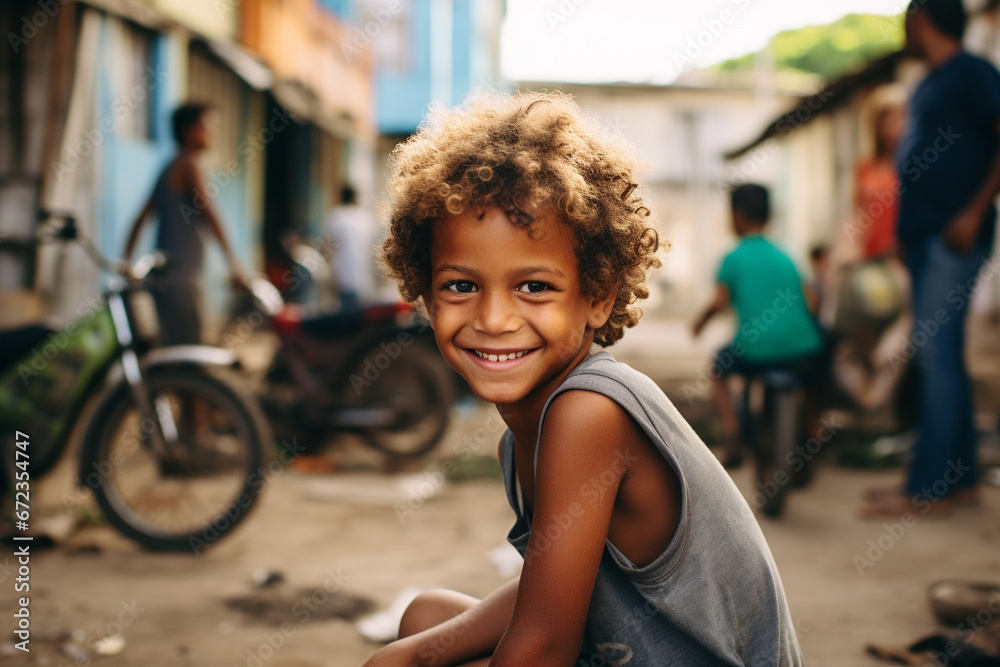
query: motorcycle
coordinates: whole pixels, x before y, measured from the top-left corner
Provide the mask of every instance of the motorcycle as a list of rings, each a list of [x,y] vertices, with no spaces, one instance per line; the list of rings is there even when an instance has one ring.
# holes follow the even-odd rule
[[[276,350],[258,383],[258,396],[276,431],[285,440],[296,441],[307,454],[322,452],[331,434],[355,433],[368,445],[394,458],[415,458],[427,453],[439,442],[448,425],[455,388],[454,374],[437,351],[428,323],[416,315],[411,305],[400,302],[368,304],[345,304],[335,312],[306,316],[298,304],[284,304],[274,315],[266,316],[267,310],[283,299],[278,291],[268,280],[256,279],[250,284],[249,302],[254,308],[243,312],[223,334],[223,344],[231,348],[244,341],[255,326],[267,322],[276,339]]]
[[[77,229],[73,216],[46,214],[41,241],[73,241],[81,245],[93,261],[114,276],[104,298],[80,305],[78,318],[59,331],[36,325],[0,332],[0,500],[14,490],[15,514],[20,530],[28,530],[31,481],[40,478],[61,458],[94,393],[101,395],[85,420],[76,477],[79,486],[91,489],[107,520],[126,536],[153,550],[198,551],[224,536],[246,517],[260,491],[266,448],[273,439],[260,407],[232,369],[237,359],[226,350],[200,345],[153,348],[137,316],[136,298],[153,270],[164,265],[163,255],[145,255],[133,266],[108,261]]]

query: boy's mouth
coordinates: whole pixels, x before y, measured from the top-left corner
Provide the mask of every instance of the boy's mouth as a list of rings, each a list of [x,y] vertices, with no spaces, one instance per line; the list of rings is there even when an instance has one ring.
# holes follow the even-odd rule
[[[520,361],[539,348],[516,350],[506,350],[486,349],[464,348],[466,353],[479,365],[492,370],[496,370],[508,368]]]

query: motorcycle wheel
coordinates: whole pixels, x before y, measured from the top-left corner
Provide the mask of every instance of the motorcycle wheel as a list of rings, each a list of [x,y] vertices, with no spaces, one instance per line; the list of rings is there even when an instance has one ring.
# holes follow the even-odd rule
[[[768,517],[777,518],[783,514],[787,494],[794,481],[789,461],[800,431],[801,392],[796,390],[778,390],[768,387],[765,402],[765,410],[761,420],[763,427],[763,433],[758,434],[756,472],[758,491],[765,498],[759,509]]]
[[[150,398],[161,418],[169,409],[178,436],[165,444],[165,451],[156,453],[150,433],[155,426],[143,419],[131,389],[123,383],[114,389],[99,405],[85,432],[80,482],[92,489],[106,518],[125,535],[152,550],[198,552],[220,539],[239,524],[252,508],[264,480],[263,460],[265,443],[271,443],[270,429],[254,398],[243,390],[238,380],[225,370],[186,366],[151,370],[146,377]]]
[[[372,345],[353,367],[341,392],[340,410],[384,410],[392,416],[385,426],[363,428],[360,433],[367,444],[393,457],[404,458],[416,458],[430,451],[439,442],[449,423],[454,384],[447,365],[436,351],[415,343],[394,359],[389,360],[381,346]]]

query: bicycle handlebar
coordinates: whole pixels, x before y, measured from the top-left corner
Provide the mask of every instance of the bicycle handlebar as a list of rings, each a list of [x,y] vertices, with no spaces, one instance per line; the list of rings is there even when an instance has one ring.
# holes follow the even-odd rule
[[[270,282],[263,278],[255,278],[246,286],[252,296],[257,306],[267,314],[272,317],[280,313],[284,305],[284,300],[279,290]]]
[[[36,235],[40,242],[58,242],[76,241],[97,266],[124,279],[137,282],[145,279],[152,270],[166,265],[167,259],[161,252],[156,251],[141,256],[133,266],[124,260],[113,260],[104,256],[87,236],[80,233],[75,216],[69,213],[39,210],[39,218],[43,223]],[[53,224],[57,220],[61,220],[63,224]]]

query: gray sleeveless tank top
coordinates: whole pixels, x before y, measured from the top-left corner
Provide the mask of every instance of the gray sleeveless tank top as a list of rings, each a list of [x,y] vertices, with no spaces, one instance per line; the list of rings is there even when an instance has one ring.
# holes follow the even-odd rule
[[[158,229],[156,246],[167,258],[166,272],[170,274],[183,273],[191,277],[202,270],[203,242],[200,234],[203,221],[201,210],[195,203],[193,192],[185,191],[178,193],[171,191],[167,181],[168,166],[161,174],[155,186],[153,196],[155,210],[158,218]]]
[[[777,569],[754,515],[727,473],[658,387],[648,377],[615,360],[608,352],[601,352],[583,361],[549,398],[543,410],[539,431],[539,441],[549,405],[558,394],[575,388],[609,396],[632,416],[675,471],[680,481],[682,504],[681,519],[674,537],[664,552],[647,566],[636,567],[609,540],[606,544],[589,607],[583,651],[577,666],[608,665],[638,667],[673,665],[685,667],[732,665],[760,667],[799,667],[803,662]],[[524,557],[531,528],[530,518],[522,511],[514,464],[514,437],[508,429],[503,437],[501,462],[507,496],[517,519],[507,539]],[[538,460],[538,444],[536,440],[535,466]]]

